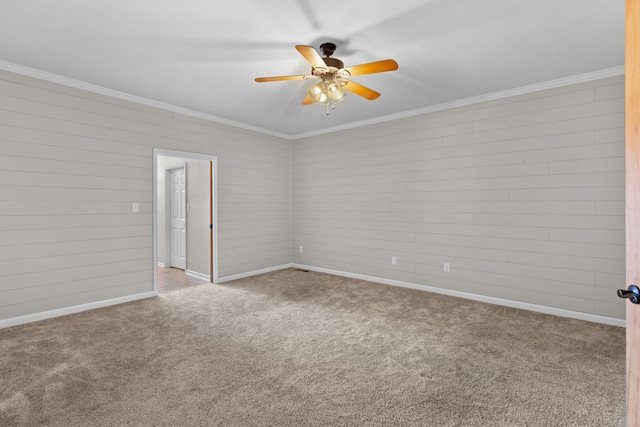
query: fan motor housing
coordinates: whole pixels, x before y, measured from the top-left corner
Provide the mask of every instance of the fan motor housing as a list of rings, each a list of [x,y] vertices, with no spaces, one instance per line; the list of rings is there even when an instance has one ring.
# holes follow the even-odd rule
[[[322,58],[326,65],[330,67],[334,67],[338,69],[340,69],[344,68],[344,65],[342,61],[338,59],[329,57],[324,57],[326,58]]]
[[[335,58],[325,57],[321,60],[323,60],[327,66],[326,68],[319,67],[317,68],[312,68],[312,75],[320,78],[339,75],[344,66],[342,61]]]

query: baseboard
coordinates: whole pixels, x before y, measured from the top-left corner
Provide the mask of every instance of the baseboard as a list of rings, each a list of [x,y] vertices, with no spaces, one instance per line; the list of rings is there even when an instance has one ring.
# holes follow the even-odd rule
[[[222,283],[240,279],[262,274],[294,267],[294,264],[284,264],[277,266],[271,267],[259,270],[256,270],[244,273],[223,277],[218,279],[216,283]]]
[[[374,282],[389,285],[414,289],[483,302],[542,313],[615,326],[622,327],[626,327],[626,320],[620,319],[592,314],[572,311],[539,305],[492,297],[435,287],[394,280],[328,269],[293,263],[291,267],[330,274]]]
[[[209,281],[210,279],[210,278],[209,274],[205,274],[197,272],[191,270],[187,270],[186,269],[185,274],[199,278]]]
[[[165,263],[161,262],[159,262],[157,263],[158,267],[166,268],[167,267]]]
[[[218,283],[222,283],[280,270],[288,268],[296,268],[363,280],[389,285],[414,289],[499,305],[570,318],[621,327],[626,327],[626,320],[567,310],[486,296],[400,281],[311,266],[291,263],[219,278]],[[6,319],[0,320],[0,329],[94,309],[143,299],[155,296],[156,292],[146,292],[138,294],[54,310]],[[208,280],[208,276],[204,277]]]
[[[0,320],[0,329],[38,321],[80,312],[129,302],[152,297],[157,294],[153,292],[142,293],[106,300],[90,303],[69,307],[12,318]]]

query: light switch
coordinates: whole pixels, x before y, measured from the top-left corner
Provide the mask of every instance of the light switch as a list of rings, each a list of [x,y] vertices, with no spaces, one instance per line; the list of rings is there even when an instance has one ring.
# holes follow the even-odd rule
[[[141,212],[140,211],[140,204],[138,203],[133,203],[132,206],[132,212],[137,213]]]

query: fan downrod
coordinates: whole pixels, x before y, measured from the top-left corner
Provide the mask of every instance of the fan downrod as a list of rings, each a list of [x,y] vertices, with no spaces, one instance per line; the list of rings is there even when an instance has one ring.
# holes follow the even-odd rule
[[[320,45],[320,49],[325,57],[329,57],[333,54],[336,49],[336,45],[333,43],[327,42]]]

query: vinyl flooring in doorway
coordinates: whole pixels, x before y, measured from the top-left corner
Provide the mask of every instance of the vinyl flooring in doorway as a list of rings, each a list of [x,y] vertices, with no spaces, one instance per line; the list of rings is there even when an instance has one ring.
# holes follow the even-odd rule
[[[158,294],[162,294],[177,290],[195,286],[199,286],[207,284],[211,283],[207,280],[186,274],[185,271],[175,268],[170,268],[158,267]]]

